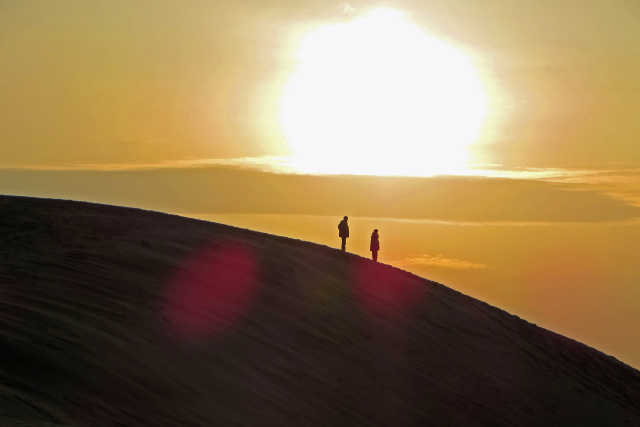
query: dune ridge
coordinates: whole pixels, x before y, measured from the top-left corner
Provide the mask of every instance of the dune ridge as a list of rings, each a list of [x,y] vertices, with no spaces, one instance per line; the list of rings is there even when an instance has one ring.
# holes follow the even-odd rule
[[[0,420],[3,425],[30,426],[288,426],[308,425],[421,426],[565,426],[640,425],[640,373],[612,357],[441,285],[395,268],[316,244],[163,213],[81,202],[0,195]]]

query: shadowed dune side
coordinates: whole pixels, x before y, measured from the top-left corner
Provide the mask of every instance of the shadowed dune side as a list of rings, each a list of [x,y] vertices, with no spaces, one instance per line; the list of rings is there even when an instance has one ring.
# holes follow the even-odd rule
[[[0,202],[0,416],[19,425],[119,426],[304,425],[372,425],[388,426],[461,425],[534,426],[547,425],[640,425],[640,373],[611,357],[440,285],[400,270],[325,246],[156,212],[69,201],[2,196]]]

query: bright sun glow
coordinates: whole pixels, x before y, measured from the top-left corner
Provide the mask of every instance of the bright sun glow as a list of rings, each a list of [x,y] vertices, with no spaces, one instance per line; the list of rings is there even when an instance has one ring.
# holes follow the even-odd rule
[[[467,57],[453,47],[425,34],[417,27],[405,21],[399,12],[380,8],[354,21],[323,27],[309,34],[303,39],[298,52],[298,67],[285,89],[281,104],[280,120],[300,170],[312,173],[337,173],[391,175],[431,175],[439,173],[456,173],[468,162],[466,147],[475,140],[486,115],[486,97],[481,83]]]

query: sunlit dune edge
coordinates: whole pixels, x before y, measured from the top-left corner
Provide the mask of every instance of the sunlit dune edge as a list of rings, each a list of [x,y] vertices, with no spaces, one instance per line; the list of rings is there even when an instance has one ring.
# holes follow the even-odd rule
[[[0,196],[0,420],[3,425],[64,426],[297,426],[301,425],[436,426],[640,425],[640,372],[590,347],[547,330],[441,285],[392,267],[316,244],[158,212],[72,201]]]

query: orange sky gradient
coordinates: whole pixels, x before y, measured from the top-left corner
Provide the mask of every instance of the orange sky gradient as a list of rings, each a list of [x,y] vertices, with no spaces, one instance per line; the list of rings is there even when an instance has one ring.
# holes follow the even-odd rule
[[[329,2],[317,0],[143,1],[3,0],[0,9],[0,193],[81,200],[151,209],[220,222],[338,247],[337,223],[344,214],[350,217],[349,251],[368,257],[368,239],[374,227],[380,229],[380,260],[439,282],[612,355],[636,368],[640,367],[640,342],[634,338],[640,326],[640,275],[636,258],[640,250],[640,122],[635,117],[640,105],[640,3],[621,0],[436,1],[424,0]],[[353,138],[322,148],[322,139],[301,147],[318,156],[313,169],[295,162],[291,133],[283,124],[283,97],[301,66],[300,47],[309,35],[328,27],[345,29],[382,7],[397,12],[407,27],[456,50],[477,75],[485,96],[467,99],[486,106],[479,131],[464,149],[467,162],[454,169],[436,169],[452,143],[430,136],[422,152],[391,134],[373,143],[381,119],[403,107],[383,100],[382,116],[358,116],[359,111],[400,86],[375,84],[350,101],[347,123],[357,123]],[[327,45],[326,69],[311,77],[321,80],[328,73],[356,75],[326,89],[335,103],[315,112],[309,124],[338,137],[343,132],[318,111],[330,112],[348,97],[355,82],[366,81],[369,69],[332,59],[332,45]],[[453,127],[470,126],[464,94],[449,108],[460,111]],[[391,163],[391,154],[401,160],[386,176],[369,176]],[[432,129],[437,123],[421,116],[415,132]],[[441,58],[427,52],[426,70],[441,66]],[[391,62],[374,48],[373,65]],[[426,91],[449,83],[431,81]],[[334,169],[341,161],[354,170]],[[310,91],[302,100],[326,93]],[[418,43],[414,55],[425,55]],[[401,109],[398,120],[412,112]],[[370,124],[370,133],[356,133]]]

